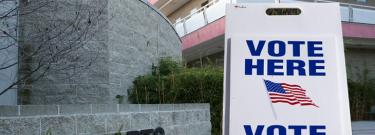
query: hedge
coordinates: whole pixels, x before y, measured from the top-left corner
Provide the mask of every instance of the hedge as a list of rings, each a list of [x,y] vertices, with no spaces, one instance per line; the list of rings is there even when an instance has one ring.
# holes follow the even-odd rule
[[[358,80],[354,80],[348,79],[349,95],[350,101],[350,105],[351,119],[354,120],[370,120],[374,118],[370,116],[372,115],[370,114],[369,114],[371,106],[375,105],[375,80],[372,79],[368,76],[370,71],[367,69],[365,69]]]
[[[133,103],[144,104],[160,104],[195,103],[210,103],[211,116],[212,130],[212,134],[217,135],[221,133],[221,124],[223,85],[223,70],[220,68],[211,67],[199,68],[182,68],[180,64],[169,59],[162,59],[160,62],[158,67],[152,66],[153,72],[151,75],[140,76],[135,79],[133,83],[133,87],[129,89],[129,101]]]

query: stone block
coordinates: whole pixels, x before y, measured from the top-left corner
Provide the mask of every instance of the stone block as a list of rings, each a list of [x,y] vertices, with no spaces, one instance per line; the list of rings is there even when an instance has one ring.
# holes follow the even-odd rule
[[[200,122],[201,118],[200,118],[203,114],[201,113],[205,113],[203,111],[187,110],[187,115],[189,123],[193,123]]]
[[[121,83],[121,79],[124,77],[122,75],[113,73],[109,73],[109,83],[111,84],[115,84],[120,85]]]
[[[79,104],[91,103],[92,104],[111,103],[109,99],[115,97],[109,97],[110,92],[108,84],[87,84],[83,85],[79,85],[79,87],[77,87],[77,96],[75,100],[76,103]]]
[[[76,88],[77,90],[77,85],[54,85],[55,88],[51,88],[51,90],[55,91],[56,95],[72,95],[72,96],[77,94]]]
[[[197,114],[198,112],[198,120],[203,121],[210,121],[210,111],[208,110],[202,110],[200,111],[196,111]]]
[[[27,116],[44,115],[57,115],[58,113],[58,106],[56,105],[21,105],[20,108],[20,115],[23,116]]]
[[[89,80],[88,78],[88,83],[94,84],[107,83],[109,80],[109,73],[107,72],[100,72],[98,73],[90,73],[88,74]]]
[[[173,107],[175,111],[179,111],[186,110],[186,108],[185,104],[173,104]]]
[[[177,133],[177,129],[175,129],[179,127],[166,127],[164,128],[165,134],[166,135],[179,135]]]
[[[183,125],[188,124],[189,121],[188,116],[186,112],[187,111],[176,111],[172,113],[172,118],[173,124],[178,125]]]
[[[171,112],[157,112],[153,113],[150,113],[151,117],[151,126],[154,127],[163,127],[172,126],[173,124],[173,119],[172,121],[173,113]]]
[[[44,96],[31,94],[33,96],[30,96],[29,101],[28,99],[27,103],[34,103],[43,104],[47,104],[47,102]]]
[[[133,113],[131,116],[131,129],[144,129],[151,128],[151,121],[150,117],[151,117],[149,113]]]
[[[143,112],[154,112],[158,111],[159,107],[159,105],[157,104],[140,104],[140,111]]]
[[[184,108],[187,110],[192,110],[199,109],[203,108],[202,104],[198,104],[186,103],[188,104],[183,104]]]
[[[39,118],[33,117],[35,118],[15,118],[3,119],[5,118],[0,119],[0,134],[3,135],[40,135],[40,118]]]
[[[110,61],[108,64],[109,64],[109,71],[110,69],[111,73],[118,74],[127,75],[128,71],[129,72],[126,67],[129,66],[121,63],[118,63]]]
[[[128,99],[126,90],[121,88],[121,85],[119,84],[110,84],[109,88],[110,86],[109,96],[112,100],[113,103],[120,104],[126,104],[128,103]],[[122,101],[120,101],[120,99],[115,97],[119,96],[117,95],[122,96]]]
[[[91,105],[87,104],[63,104],[65,105],[60,105],[60,115],[71,114],[87,114],[91,113]]]
[[[115,19],[114,21],[109,23],[108,35],[109,41],[109,43],[114,44],[121,45],[119,46],[109,46],[109,49],[112,51],[119,51],[114,49],[118,48],[122,48],[126,47],[133,46],[133,41],[134,33],[133,29],[129,28],[131,26],[127,26],[122,23],[121,20],[116,21]],[[127,19],[125,18],[124,18],[122,19]]]
[[[118,108],[117,104],[93,104],[92,107],[92,113],[114,113],[118,112]]]
[[[140,105],[138,104],[119,104],[119,111],[122,112],[140,112]]]
[[[173,111],[174,109],[173,110],[174,105],[172,104],[159,104],[159,111]]]
[[[130,124],[131,120],[130,118],[130,114],[113,114],[115,115],[110,115],[106,116],[107,127],[106,131],[109,132],[116,132],[120,130],[121,131],[126,131],[130,129]]]
[[[18,106],[14,106],[0,105],[0,117],[9,116],[18,116]]]
[[[173,132],[177,135],[196,135],[194,134],[188,134],[189,130],[188,132],[189,128],[188,130],[188,125],[184,126],[186,125],[182,126],[178,126],[174,127],[174,131]]]
[[[196,109],[200,109],[209,110],[210,108],[210,104],[206,103],[202,104],[193,104],[191,105],[196,106]]]
[[[77,96],[75,95],[46,95],[45,98],[46,104],[50,103],[54,102],[52,103],[61,104],[70,104],[75,103],[74,99],[72,98]]]
[[[49,132],[54,135],[71,135],[76,133],[75,119],[74,116],[60,116],[56,117],[42,117],[41,120],[41,130],[43,135],[47,134]]]
[[[187,110],[186,113],[188,118],[187,118],[189,123],[193,123],[208,122],[210,121],[210,111],[208,110]]]
[[[211,123],[209,122],[202,122],[204,123],[199,123],[187,125],[188,130],[186,130],[186,134],[189,135],[211,135]]]
[[[128,18],[126,20],[126,24],[129,24],[127,25],[135,30],[139,30],[137,29],[141,28],[139,22],[141,22],[142,21],[144,16],[145,16],[145,12],[144,12],[146,8],[144,8],[142,7],[142,3],[138,1],[134,1],[128,0],[127,5],[128,5],[126,9],[125,7],[122,12],[124,12],[123,15],[124,18]],[[116,12],[115,10],[114,12]],[[154,21],[153,23],[155,23]]]
[[[77,130],[78,134],[101,134],[105,133],[105,115],[79,115],[75,116],[77,123]]]
[[[109,70],[108,59],[107,57],[103,56],[104,55],[109,55],[106,53],[96,53],[101,56],[91,56],[97,58],[95,59],[90,67],[89,66],[85,72],[85,76],[82,76],[87,78],[83,81],[86,81],[86,79],[88,84],[89,82],[89,80],[92,81],[91,79],[88,79],[94,74],[100,74],[104,76],[104,74],[108,74]],[[107,83],[107,81],[103,81],[105,82],[100,82],[103,83]],[[93,52],[91,53],[95,53],[97,52]],[[87,59],[91,59],[93,58],[89,58]],[[90,56],[89,56],[87,57],[92,57]],[[108,76],[109,78],[109,75]]]

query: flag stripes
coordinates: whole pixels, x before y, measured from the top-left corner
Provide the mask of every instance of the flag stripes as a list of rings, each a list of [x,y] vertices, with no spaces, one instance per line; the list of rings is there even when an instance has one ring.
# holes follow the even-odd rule
[[[286,103],[292,105],[309,106],[313,106],[318,107],[310,98],[306,96],[306,90],[301,87],[301,86],[293,84],[283,83],[276,83],[268,80],[264,80],[267,90],[268,93],[272,103]]]

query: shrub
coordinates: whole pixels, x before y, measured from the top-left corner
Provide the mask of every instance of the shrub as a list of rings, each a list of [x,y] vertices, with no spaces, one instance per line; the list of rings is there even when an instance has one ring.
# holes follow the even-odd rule
[[[182,68],[179,63],[178,63],[168,58],[160,60],[159,66],[153,66],[153,73],[150,75],[140,76],[135,79],[133,83],[133,87],[129,89],[129,101],[133,103],[144,104],[158,104],[191,103],[210,103],[212,129],[212,133],[216,135],[221,133],[221,124],[223,84],[223,70],[220,68],[211,67],[197,68]]]
[[[365,68],[363,75],[361,75],[361,79],[356,81],[348,79],[348,84],[349,90],[350,106],[351,116],[352,120],[368,120],[369,118],[368,112],[369,112],[372,105],[374,105],[375,101],[375,85],[374,80],[372,80],[368,78],[369,70]]]

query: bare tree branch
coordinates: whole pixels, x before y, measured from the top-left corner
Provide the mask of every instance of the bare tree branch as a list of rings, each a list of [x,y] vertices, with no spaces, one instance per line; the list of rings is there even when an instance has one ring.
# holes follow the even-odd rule
[[[14,66],[18,64],[18,62],[14,62],[16,63],[13,63],[9,65],[2,67],[0,67],[0,71],[1,70],[7,69]]]
[[[7,49],[17,44],[15,43],[17,42],[14,42],[10,44],[5,47],[1,48],[0,47],[0,51],[3,50]]]
[[[0,55],[2,54],[6,55],[13,46],[19,47],[19,55],[20,59],[15,61],[10,59],[5,63],[0,65],[7,65],[0,68],[0,71],[7,69],[20,64],[22,72],[17,79],[6,88],[0,91],[0,96],[1,95],[14,88],[22,89],[23,86],[28,85],[29,81],[34,82],[39,80],[50,73],[66,73],[66,78],[71,78],[87,69],[97,59],[97,55],[90,58],[87,58],[82,55],[82,49],[93,36],[99,27],[97,27],[103,9],[97,9],[93,11],[89,9],[81,10],[81,5],[79,5],[75,15],[67,20],[61,20],[58,18],[51,19],[55,21],[48,22],[46,26],[41,25],[42,21],[37,22],[37,27],[27,27],[31,33],[25,33],[21,39],[15,34],[18,30],[18,26],[14,24],[8,24],[15,26],[5,29],[0,29],[0,38],[13,40],[8,43],[0,43]],[[34,13],[45,12],[40,10],[55,2],[51,0],[39,0],[43,2],[36,1],[32,1],[21,6],[16,6],[13,8],[0,13],[0,22],[6,22],[16,16],[22,17],[30,15]],[[4,0],[0,0],[0,5],[4,3]],[[81,62],[78,65],[77,62]]]

